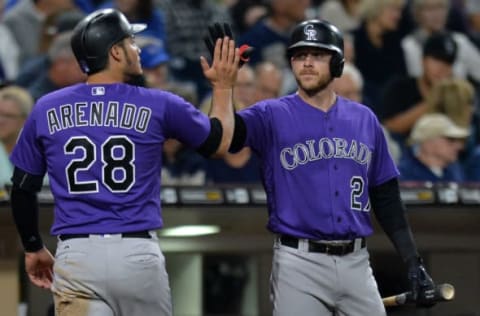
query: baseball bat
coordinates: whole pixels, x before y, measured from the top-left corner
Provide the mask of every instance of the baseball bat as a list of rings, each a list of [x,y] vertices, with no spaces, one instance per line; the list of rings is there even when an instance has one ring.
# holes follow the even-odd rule
[[[439,284],[435,286],[434,300],[438,302],[449,301],[453,300],[455,295],[455,289],[453,285],[447,283],[443,284]],[[398,306],[408,304],[413,304],[415,303],[411,297],[411,292],[405,292],[403,293],[383,298],[382,299],[384,306],[389,307],[394,306]]]

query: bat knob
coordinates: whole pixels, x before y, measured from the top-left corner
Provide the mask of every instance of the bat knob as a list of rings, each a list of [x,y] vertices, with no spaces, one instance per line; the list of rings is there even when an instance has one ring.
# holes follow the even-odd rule
[[[443,300],[448,301],[453,300],[455,296],[455,289],[453,285],[446,283],[444,284],[442,284],[437,287],[437,292],[438,292],[437,296]]]

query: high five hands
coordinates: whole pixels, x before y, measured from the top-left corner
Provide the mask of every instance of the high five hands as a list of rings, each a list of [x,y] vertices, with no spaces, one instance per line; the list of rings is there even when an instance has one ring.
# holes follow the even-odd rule
[[[205,43],[212,57],[214,53],[214,46],[217,39],[222,38],[226,36],[233,40],[234,40],[234,36],[231,27],[228,23],[223,23],[223,26],[218,22],[208,27],[209,31],[209,35],[204,38]],[[253,52],[253,47],[246,44],[244,44],[239,47],[240,60],[239,65],[240,67],[245,63],[249,61],[251,53]]]

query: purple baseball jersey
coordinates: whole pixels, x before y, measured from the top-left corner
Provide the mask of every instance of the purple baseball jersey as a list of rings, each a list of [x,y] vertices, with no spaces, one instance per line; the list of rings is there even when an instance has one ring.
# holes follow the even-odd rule
[[[339,239],[350,239],[370,235],[373,231],[370,218],[369,188],[398,176],[398,171],[389,153],[382,129],[376,117],[367,107],[344,98],[337,97],[336,102],[327,113],[305,103],[298,95],[294,94],[277,99],[260,102],[239,112],[247,127],[246,146],[250,146],[261,158],[263,179],[267,197],[269,216],[268,229],[275,233],[286,234],[303,238],[332,240]]]
[[[53,235],[69,233],[116,233],[160,228],[162,224],[160,198],[160,176],[162,161],[161,157],[162,145],[167,138],[174,138],[195,149],[206,139],[210,131],[209,118],[183,99],[168,92],[122,84],[108,84],[96,85],[78,84],[49,94],[39,99],[26,123],[11,157],[14,165],[34,175],[42,175],[48,172],[51,189],[55,199],[54,220],[51,231]]]

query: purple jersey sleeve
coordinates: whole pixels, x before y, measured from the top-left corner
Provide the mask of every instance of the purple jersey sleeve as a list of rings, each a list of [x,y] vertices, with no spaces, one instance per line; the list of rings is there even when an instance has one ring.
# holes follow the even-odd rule
[[[33,110],[26,121],[17,141],[17,143],[12,153],[11,160],[17,167],[31,174],[43,176],[46,172],[46,162],[42,148],[41,140],[37,136],[37,126],[38,108],[35,106]]]
[[[277,99],[258,103],[239,112],[245,123],[247,129],[245,144],[257,152],[260,158],[269,212],[268,228],[273,232],[314,239],[349,239],[368,235],[372,233],[368,189],[398,175],[398,172],[388,152],[381,128],[376,117],[367,107],[339,97],[329,111],[324,112],[304,102],[299,96],[294,94]]]
[[[199,147],[203,142],[210,131],[210,125],[209,120],[206,115],[180,97],[169,93],[167,93],[169,102],[167,105],[165,113],[165,136],[168,138],[174,138],[193,148]],[[196,133],[192,133],[191,130],[200,131]]]
[[[160,175],[162,163],[162,145],[167,138],[176,138],[190,147],[198,147],[208,136],[210,129],[209,117],[179,97],[167,92],[121,84],[92,85],[78,84],[47,95],[39,99],[25,125],[11,156],[14,165],[30,173],[38,175],[48,172],[50,187],[55,199],[54,220],[51,231],[53,235],[67,233],[116,233],[160,228],[162,224],[160,201]]]

